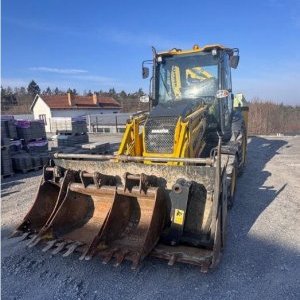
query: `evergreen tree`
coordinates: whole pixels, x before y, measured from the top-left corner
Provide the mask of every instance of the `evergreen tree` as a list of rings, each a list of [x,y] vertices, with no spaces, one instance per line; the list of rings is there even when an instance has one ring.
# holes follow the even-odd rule
[[[20,95],[26,95],[27,93],[26,88],[22,86],[23,87],[20,87],[19,91]]]
[[[5,96],[6,96],[6,90],[1,84],[1,98]]]
[[[46,87],[48,88],[44,91],[45,93],[45,95],[52,95],[52,91],[50,87]]]
[[[139,88],[138,93],[137,91],[138,96],[140,96],[144,95],[144,93],[142,89],[143,88]]]
[[[125,99],[127,96],[126,92],[123,90],[122,90],[119,95],[122,99]]]
[[[38,94],[40,93],[40,88],[37,83],[33,80],[29,83],[29,84],[27,88],[28,93],[34,97]]]
[[[111,96],[113,96],[117,93],[116,92],[114,88],[110,88],[112,89],[109,89],[108,94]]]
[[[13,91],[11,87],[9,85],[5,90],[5,95],[12,95],[13,93]]]

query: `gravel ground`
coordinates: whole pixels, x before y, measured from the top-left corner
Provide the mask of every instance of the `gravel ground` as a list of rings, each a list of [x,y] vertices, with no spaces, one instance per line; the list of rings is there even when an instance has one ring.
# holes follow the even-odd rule
[[[300,202],[300,137],[252,137],[249,143],[248,165],[238,182],[236,198],[236,202],[230,213],[229,220],[227,245],[218,268],[204,275],[197,267],[179,264],[169,268],[166,262],[151,258],[146,259],[137,272],[131,271],[129,264],[125,263],[116,269],[112,264],[104,265],[96,257],[91,261],[80,262],[76,254],[64,259],[60,255],[54,256],[41,252],[41,247],[25,248],[25,242],[18,242],[14,239],[7,238],[30,207],[33,201],[41,172],[30,173],[2,180],[2,245],[2,299],[180,299],[300,299]]]

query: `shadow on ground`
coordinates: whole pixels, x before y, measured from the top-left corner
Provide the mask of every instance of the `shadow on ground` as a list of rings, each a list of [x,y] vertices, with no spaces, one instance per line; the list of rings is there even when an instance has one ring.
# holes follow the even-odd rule
[[[3,194],[6,190],[18,185],[24,183],[26,179],[34,177],[41,176],[42,174],[42,170],[38,170],[40,171],[34,171],[23,174],[24,173],[17,173],[11,177],[5,178],[2,180],[1,181],[1,196],[3,197],[7,194]]]
[[[259,216],[272,202],[286,187],[288,183],[286,182],[277,190],[272,186],[265,185],[268,179],[272,175],[269,171],[265,170],[267,164],[275,155],[279,155],[278,150],[282,147],[288,144],[287,141],[276,139],[267,139],[260,137],[252,137],[248,145],[247,164],[242,175],[239,177],[238,182],[234,206],[232,210],[233,211],[232,222],[236,219],[244,225],[240,228],[239,232],[243,233],[247,233]],[[239,216],[243,216],[240,220]]]

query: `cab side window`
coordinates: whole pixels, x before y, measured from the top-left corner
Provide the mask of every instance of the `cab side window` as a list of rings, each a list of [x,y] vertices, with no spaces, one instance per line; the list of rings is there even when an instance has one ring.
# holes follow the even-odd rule
[[[229,91],[230,92],[227,101],[228,109],[230,113],[233,109],[233,102],[231,94],[232,89],[231,74],[231,69],[230,67],[228,54],[226,54],[224,55],[223,68],[223,74],[222,85],[222,89],[225,89]]]

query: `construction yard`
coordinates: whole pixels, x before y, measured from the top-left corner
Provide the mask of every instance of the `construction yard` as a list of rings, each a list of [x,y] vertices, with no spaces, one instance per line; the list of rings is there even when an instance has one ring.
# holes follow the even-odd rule
[[[300,136],[293,137],[250,137],[248,148],[248,165],[238,181],[236,199],[229,218],[227,244],[219,267],[204,275],[198,268],[190,265],[176,264],[172,267],[168,266],[167,262],[152,258],[147,258],[137,271],[132,271],[126,262],[117,268],[111,263],[105,265],[96,257],[90,261],[79,261],[79,253],[66,258],[59,255],[54,256],[41,251],[41,246],[26,248],[26,241],[21,242],[8,238],[33,203],[41,172],[31,172],[4,179],[1,186],[2,200],[1,232],[2,280],[2,299],[33,299],[37,298],[42,299],[300,299],[300,187],[299,183],[300,173]],[[100,138],[106,142],[105,135]],[[93,137],[93,141],[98,139]]]

